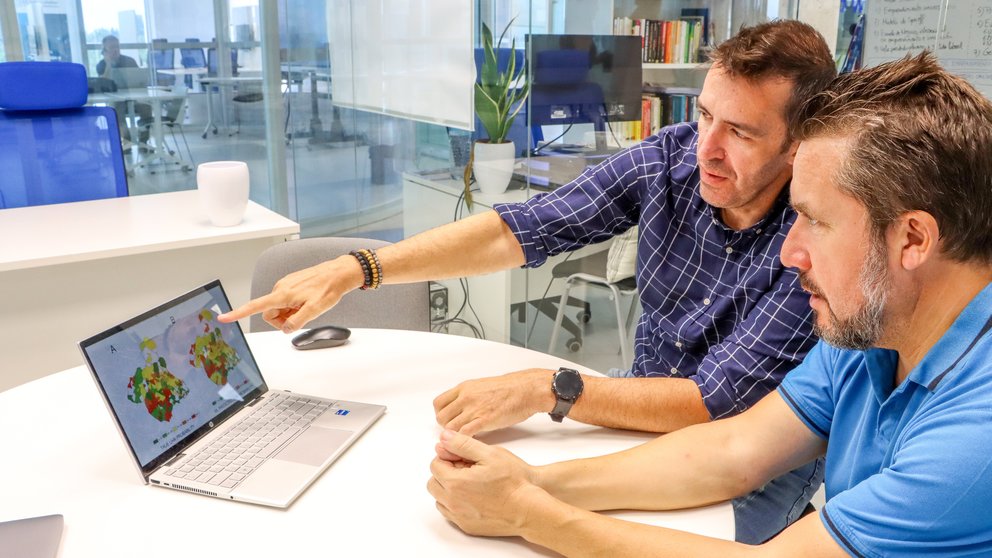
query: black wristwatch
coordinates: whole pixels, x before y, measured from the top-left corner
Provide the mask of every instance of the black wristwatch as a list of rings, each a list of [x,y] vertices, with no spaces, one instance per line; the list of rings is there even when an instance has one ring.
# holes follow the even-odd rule
[[[556,422],[562,422],[563,418],[567,415],[571,408],[583,391],[583,381],[579,373],[575,370],[562,367],[554,374],[552,382],[551,388],[557,400],[555,407],[550,413],[550,417]]]

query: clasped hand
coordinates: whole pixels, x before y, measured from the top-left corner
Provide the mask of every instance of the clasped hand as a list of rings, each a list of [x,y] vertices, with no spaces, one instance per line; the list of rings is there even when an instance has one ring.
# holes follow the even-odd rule
[[[465,435],[446,429],[435,448],[437,456],[431,463],[432,476],[426,487],[435,500],[437,508],[443,516],[468,534],[486,536],[517,536],[526,524],[533,499],[543,492],[534,482],[534,469],[505,449],[491,446]]]

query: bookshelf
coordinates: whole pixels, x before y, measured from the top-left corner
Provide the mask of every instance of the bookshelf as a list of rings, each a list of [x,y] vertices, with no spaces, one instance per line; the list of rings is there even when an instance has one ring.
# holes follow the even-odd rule
[[[640,122],[624,122],[617,126],[620,135],[628,142],[637,141],[657,131],[661,127],[695,118],[696,97],[705,76],[705,48],[726,39],[732,11],[732,0],[613,0],[613,33],[641,35],[643,44],[643,81],[642,118]]]
[[[649,63],[645,62],[642,66],[643,70],[691,70],[703,68],[703,63]]]

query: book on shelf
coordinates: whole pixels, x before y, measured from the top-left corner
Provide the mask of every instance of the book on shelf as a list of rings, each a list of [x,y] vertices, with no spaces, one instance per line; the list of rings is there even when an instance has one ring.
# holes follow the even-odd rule
[[[627,17],[615,18],[613,28],[615,34],[640,36],[642,47],[642,62],[651,63],[683,64],[701,62],[700,48],[705,45],[704,39],[707,24],[705,16],[701,15],[684,15],[680,20],[664,20],[634,19]]]
[[[610,124],[612,133],[622,142],[628,144],[638,142],[658,132],[662,127],[683,122],[694,121],[697,117],[697,98],[700,92],[699,88],[663,86],[646,84],[643,89],[641,109],[642,116],[640,121],[618,122]]]

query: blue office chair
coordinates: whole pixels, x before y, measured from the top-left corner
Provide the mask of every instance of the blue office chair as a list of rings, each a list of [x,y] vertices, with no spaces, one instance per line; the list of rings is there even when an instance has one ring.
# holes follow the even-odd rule
[[[180,62],[184,68],[207,68],[207,61],[203,49],[199,47],[185,47],[180,49]],[[186,76],[185,82],[188,88],[192,88],[192,76]],[[191,43],[199,43],[199,38],[186,38],[184,42]]]
[[[172,70],[175,66],[175,48],[168,48],[164,46],[167,42],[167,39],[161,38],[152,40],[152,48],[150,57],[152,69],[158,85],[163,86],[172,86],[175,81],[175,76],[164,74],[158,74],[156,70]]]
[[[128,196],[128,190],[123,153],[115,110],[109,107],[84,106],[87,100],[87,79],[84,65],[64,62],[0,62],[0,197],[0,209]]]
[[[207,49],[207,60],[208,76],[218,76],[218,69],[217,50],[214,46]],[[238,51],[234,48],[230,48],[231,70],[231,76],[238,76]]]

